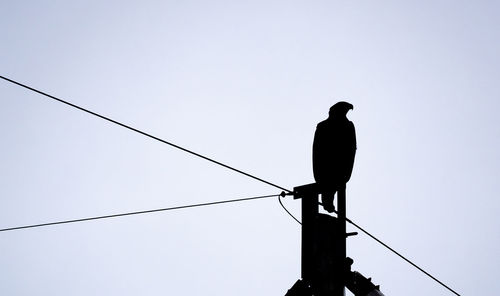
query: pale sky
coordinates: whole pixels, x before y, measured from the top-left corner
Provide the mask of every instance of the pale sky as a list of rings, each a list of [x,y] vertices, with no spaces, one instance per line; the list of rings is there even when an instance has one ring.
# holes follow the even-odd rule
[[[500,255],[498,181],[500,174],[500,127],[497,112],[500,106],[500,35],[500,5],[493,1],[42,1],[4,1],[0,2],[0,74],[39,89],[290,189],[313,181],[311,158],[312,141],[316,124],[327,117],[329,107],[341,99],[351,102],[355,108],[348,115],[356,126],[358,149],[353,174],[347,190],[348,217],[463,295],[498,295]],[[274,198],[254,201],[0,233],[0,295],[283,295],[300,276],[300,226],[282,210]],[[0,228],[279,193],[277,189],[189,155],[1,80],[0,85],[0,163]],[[447,290],[363,234],[348,239],[347,253],[355,262],[352,268],[373,279],[386,296],[451,295]],[[283,203],[300,219],[300,201],[287,198]]]

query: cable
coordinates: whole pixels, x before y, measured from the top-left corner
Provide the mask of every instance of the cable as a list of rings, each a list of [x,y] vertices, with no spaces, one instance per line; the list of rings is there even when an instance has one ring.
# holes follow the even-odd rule
[[[221,166],[274,187],[292,194],[292,191],[260,178],[205,156],[182,147],[127,125],[89,110],[61,99],[3,76],[0,76],[4,80],[22,87],[72,107],[90,114],[115,124],[163,143]],[[203,206],[254,199],[278,196],[279,202],[285,211],[296,221],[300,224],[302,223],[292,215],[284,206],[281,201],[281,194],[279,195],[273,195],[233,200],[183,206],[168,208],[143,211],[94,217],[71,220],[24,226],[0,229],[0,232],[23,229],[54,225],[86,221],[124,216],[179,209],[193,207]],[[387,245],[347,218],[345,220],[397,255],[453,293],[460,296],[458,293],[403,256]]]
[[[346,221],[354,226],[379,243],[410,264],[438,283],[456,295],[461,296],[458,293],[446,285],[414,263],[393,249],[386,244],[381,241],[364,229],[349,219],[345,218]]]
[[[22,87],[57,101],[105,120],[153,139],[188,153],[206,160],[241,174],[259,181],[284,191],[291,192],[291,191],[287,189],[265,180],[230,166],[215,160],[172,143],[147,133],[122,123],[112,119],[89,110],[56,97],[31,87],[3,76],[0,77],[4,80]]]
[[[294,216],[289,212],[283,204],[281,200],[282,197],[286,196],[286,194],[287,193],[283,192],[278,196],[278,200],[281,206],[295,221],[301,225],[303,224]]]
[[[219,204],[237,202],[253,200],[279,196],[279,194],[272,195],[268,195],[236,199],[220,201],[204,203],[187,205],[165,208],[132,212],[100,216],[68,220],[37,224],[22,226],[0,229],[0,232],[3,232],[16,230],[49,226],[87,221],[94,220],[111,218],[150,213],[189,208],[207,206]]]
[[[345,218],[346,221],[354,226],[379,243],[410,264],[441,285],[456,295],[461,296],[458,293],[442,282],[408,259],[380,240],[358,225],[348,218]],[[280,198],[285,196],[287,194],[283,191],[278,198],[281,205],[286,212],[297,222],[302,225],[302,223],[293,216],[284,206],[281,202]],[[338,217],[338,211],[334,211]],[[322,202],[318,202],[319,205],[322,205]]]

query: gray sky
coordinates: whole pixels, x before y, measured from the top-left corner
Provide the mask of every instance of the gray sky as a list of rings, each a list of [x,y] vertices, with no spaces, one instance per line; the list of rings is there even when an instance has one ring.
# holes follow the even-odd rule
[[[311,147],[316,124],[327,116],[328,108],[338,100],[347,100],[356,106],[349,116],[357,128],[358,151],[352,179],[348,184],[348,216],[463,295],[496,295],[500,285],[497,279],[500,254],[498,182],[500,164],[499,87],[500,70],[499,5],[496,1],[174,1],[3,1],[0,5],[0,74],[17,80],[288,188],[312,182]],[[283,295],[300,276],[300,227],[272,199],[0,233],[0,295]],[[0,228],[275,193],[279,190],[212,164],[2,81],[0,85],[0,160]],[[353,268],[371,277],[386,295],[453,295],[442,287],[362,234],[348,240],[348,255],[355,260]],[[284,200],[290,211],[300,217],[300,201]]]

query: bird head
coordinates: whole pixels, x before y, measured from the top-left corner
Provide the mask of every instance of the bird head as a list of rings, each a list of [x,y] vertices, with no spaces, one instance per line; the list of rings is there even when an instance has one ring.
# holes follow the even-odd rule
[[[335,104],[330,108],[329,113],[330,118],[335,118],[339,119],[342,118],[346,118],[346,115],[348,111],[353,109],[353,105],[347,102],[341,101]]]

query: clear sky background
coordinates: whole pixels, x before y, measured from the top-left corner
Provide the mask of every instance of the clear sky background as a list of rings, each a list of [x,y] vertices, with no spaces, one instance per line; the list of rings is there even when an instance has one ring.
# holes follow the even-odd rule
[[[500,75],[499,3],[492,1],[2,1],[0,5],[0,75],[15,79],[288,188],[313,182],[311,163],[312,140],[316,124],[327,117],[328,107],[343,99],[356,106],[349,116],[357,128],[358,148],[353,175],[346,192],[349,217],[463,295],[498,295],[500,255],[498,180],[500,173],[499,81]],[[283,295],[300,276],[300,226],[281,209],[276,198],[256,201],[0,233],[0,295]],[[204,161],[6,82],[0,80],[0,228],[276,193],[280,190]],[[386,296],[451,295],[448,291],[361,233],[348,241],[348,255],[356,261],[352,268],[374,279]],[[287,197],[284,204],[300,219],[300,202]]]

